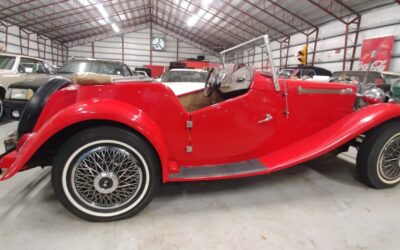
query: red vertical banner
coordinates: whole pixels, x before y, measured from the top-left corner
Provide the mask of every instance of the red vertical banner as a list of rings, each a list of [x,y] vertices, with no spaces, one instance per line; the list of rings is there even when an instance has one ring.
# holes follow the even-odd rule
[[[394,43],[394,35],[387,36],[374,38],[363,39],[360,60],[360,70],[367,70],[368,66],[371,62],[371,55],[373,51],[376,51],[375,59],[370,70],[375,71],[385,71],[389,70],[390,63],[392,54],[392,50]]]

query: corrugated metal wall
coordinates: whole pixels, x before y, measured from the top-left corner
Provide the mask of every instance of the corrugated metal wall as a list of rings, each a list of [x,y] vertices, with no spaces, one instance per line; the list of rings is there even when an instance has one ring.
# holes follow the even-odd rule
[[[66,51],[61,44],[55,42],[44,36],[40,36],[34,33],[29,32],[22,29],[16,26],[9,26],[7,32],[7,37],[6,34],[6,29],[4,26],[0,26],[0,41],[3,45],[7,43],[6,50],[7,53],[20,54],[44,59],[50,63],[54,65],[61,65],[63,61],[63,55],[65,60],[67,54],[62,54],[66,52]]]
[[[400,18],[398,14],[400,11],[400,4],[390,6],[369,11],[362,14],[360,32],[355,57],[356,60],[353,69],[357,70],[359,66],[359,57],[361,53],[361,46],[363,39],[388,35],[395,35],[395,44],[392,53],[392,59],[390,69],[392,71],[400,72]],[[335,71],[342,70],[343,49],[345,40],[344,33],[345,28],[343,24],[337,20],[320,27],[319,35],[319,39],[317,46],[317,52],[315,58],[315,65]],[[305,37],[299,35],[291,36],[291,42],[292,46],[289,50],[290,57],[288,63],[291,64],[297,64],[297,59],[294,55],[298,52],[305,43]],[[275,55],[279,56],[279,50]],[[338,53],[336,49],[341,49]]]
[[[362,14],[361,23],[361,29],[356,49],[355,60],[353,70],[358,70],[359,66],[359,59],[361,51],[362,39],[388,35],[395,35],[395,42],[392,54],[392,58],[389,71],[400,72],[400,18],[398,14],[400,11],[400,5],[397,4],[369,11]],[[343,50],[345,39],[344,35],[345,25],[338,21],[333,21],[320,27],[315,59],[315,66],[323,67],[332,71],[338,71],[342,70]],[[288,65],[292,66],[298,64],[297,54],[306,43],[306,37],[301,34],[294,34],[290,40]],[[237,61],[246,63],[253,60],[253,50],[248,51],[244,51]],[[279,59],[279,43],[272,42],[272,48],[276,66],[280,66]],[[261,48],[256,46],[254,58],[255,67],[261,68]],[[314,44],[310,41],[310,50],[311,52]],[[286,48],[282,51],[284,56],[286,55]],[[310,64],[312,55],[309,55],[309,62]],[[285,63],[283,58],[283,65]]]
[[[166,48],[162,51],[156,51],[154,50],[150,53],[150,47],[151,40],[150,29],[146,28],[135,32],[125,34],[123,36],[117,36],[99,41],[69,48],[68,55],[69,59],[73,57],[93,57],[99,59],[106,59],[120,61],[124,61],[129,67],[140,66],[150,63],[150,55],[151,53],[151,58],[152,64],[168,66],[170,62],[188,58],[197,58],[198,55],[205,55],[206,60],[219,60],[214,56],[212,56],[197,48],[187,43],[180,41],[172,36],[154,29],[153,30],[153,37],[163,37],[166,41]],[[122,54],[122,49],[124,46],[123,52]]]

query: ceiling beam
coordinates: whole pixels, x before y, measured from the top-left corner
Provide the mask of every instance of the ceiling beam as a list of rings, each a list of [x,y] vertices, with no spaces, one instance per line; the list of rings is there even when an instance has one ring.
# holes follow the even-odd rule
[[[88,18],[83,20],[79,20],[76,22],[70,23],[52,28],[53,29],[46,29],[40,30],[37,32],[44,32],[51,33],[51,32],[66,28],[73,26],[85,24],[93,22],[96,22],[104,19],[101,15],[100,17],[92,18]],[[125,10],[109,15],[110,18],[115,17],[117,17],[123,14],[131,13],[131,12],[144,10],[149,8],[149,6],[145,5],[143,5],[136,8]],[[98,24],[99,27],[103,27],[105,25]]]
[[[45,8],[50,6],[65,2],[70,1],[68,0],[59,0],[46,4],[37,6],[33,8],[24,9],[24,10],[17,12],[15,12],[11,14],[0,17],[0,20],[3,20],[10,17],[15,17],[15,15],[17,15],[28,12],[33,11],[37,9]],[[0,15],[1,13],[2,10],[0,10]],[[33,2],[32,0],[31,2]]]
[[[224,27],[211,23],[206,19],[204,17],[200,17],[198,18],[204,22],[204,23],[209,24],[208,26],[213,28],[217,32],[222,32],[228,35],[232,38],[241,42],[247,41],[250,38],[246,37],[243,37],[243,36],[236,33],[234,31],[228,30]],[[184,9],[181,5],[178,5],[173,2],[174,1],[167,0],[163,0],[164,4],[166,4],[166,3],[172,7],[177,10],[182,9],[184,14],[190,17],[193,15],[198,14],[194,12],[189,10]],[[186,23],[185,19],[181,21],[184,23]]]
[[[190,29],[194,32],[192,32],[179,26],[175,25],[174,28],[178,28],[184,32],[191,34],[192,36],[196,36],[196,39],[200,39],[206,42],[210,43],[214,46],[220,46],[222,41],[224,43],[229,42],[227,41],[215,36],[214,37],[218,42],[219,40],[219,44],[213,42],[208,39],[204,38],[205,37],[213,37],[212,34],[209,34],[205,32],[198,28],[193,27]],[[155,10],[164,14],[169,13],[165,11],[157,8],[152,8]],[[157,20],[158,19],[158,15],[155,15],[154,18],[155,19]],[[180,21],[179,19],[172,17],[173,20],[177,20]],[[161,25],[160,22],[159,25]],[[208,44],[203,44],[206,45]]]
[[[250,15],[243,10],[232,4],[230,1],[226,0],[218,0],[221,1],[233,9],[238,12],[242,15],[246,16],[250,19],[254,20],[259,23],[260,23],[266,27],[269,29],[267,30],[272,30],[276,33],[274,34],[268,34],[275,40],[285,37],[289,37],[289,35],[281,31],[262,20],[254,16]],[[279,34],[280,36],[277,35]]]

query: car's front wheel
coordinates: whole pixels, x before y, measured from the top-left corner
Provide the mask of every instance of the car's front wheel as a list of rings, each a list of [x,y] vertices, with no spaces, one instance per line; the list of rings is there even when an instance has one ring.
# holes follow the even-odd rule
[[[131,217],[143,209],[151,200],[159,186],[160,180],[160,168],[157,156],[149,143],[139,136],[121,128],[109,127],[98,127],[85,130],[70,138],[61,149],[56,157],[55,164],[52,171],[52,182],[56,195],[66,208],[83,219],[94,221],[111,221]]]
[[[357,171],[362,181],[368,185],[379,189],[392,187],[400,183],[400,126],[399,122],[394,122],[394,121],[382,125],[375,129],[366,136],[360,147],[357,157]]]

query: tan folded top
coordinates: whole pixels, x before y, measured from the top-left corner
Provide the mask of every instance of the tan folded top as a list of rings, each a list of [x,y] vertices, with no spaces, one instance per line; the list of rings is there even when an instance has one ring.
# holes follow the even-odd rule
[[[113,83],[113,77],[109,75],[104,74],[88,73],[75,73],[71,78],[72,82],[76,84],[83,85],[91,85],[104,84],[108,84]]]

